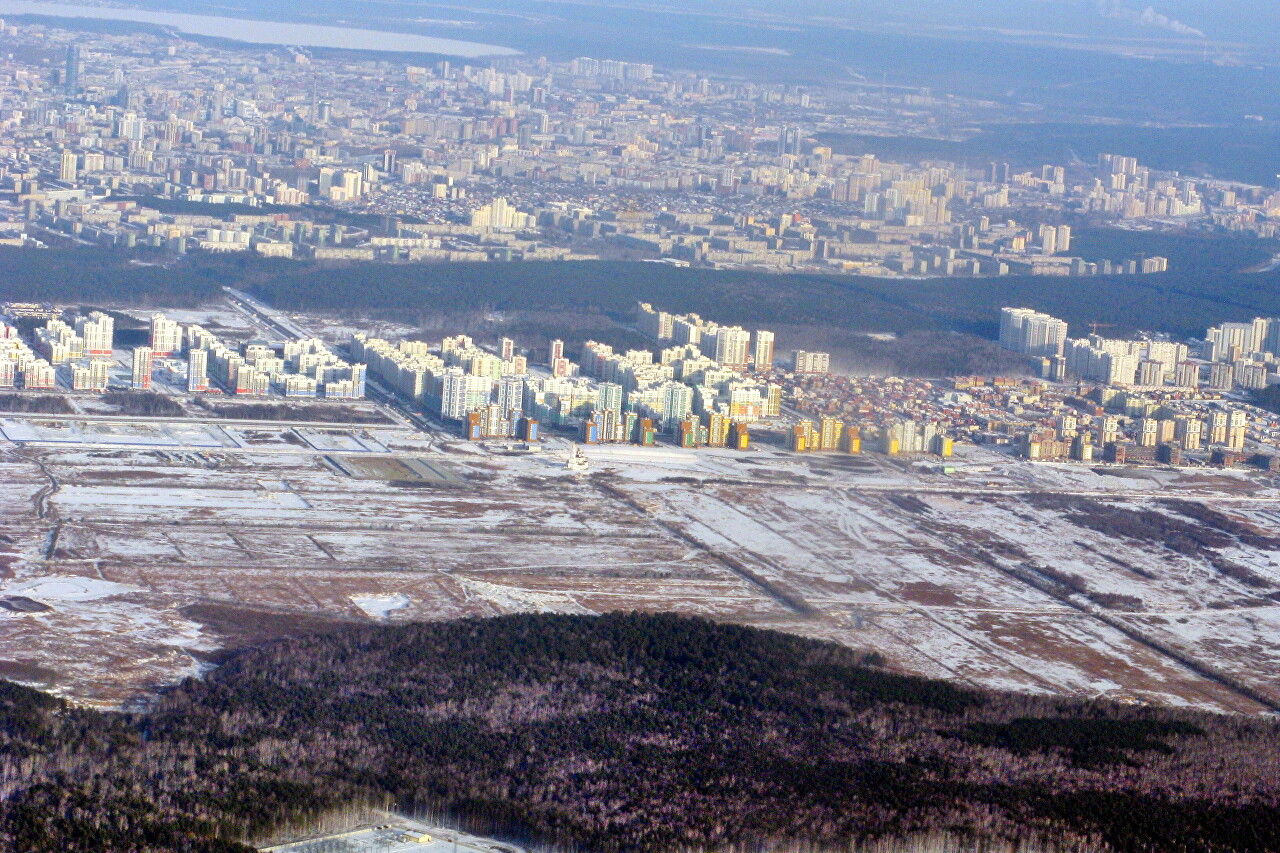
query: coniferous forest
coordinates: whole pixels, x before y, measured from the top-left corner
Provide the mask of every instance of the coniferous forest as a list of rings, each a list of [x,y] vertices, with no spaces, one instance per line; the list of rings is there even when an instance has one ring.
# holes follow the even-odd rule
[[[17,685],[0,682],[0,847],[21,851],[233,851],[281,826],[362,805],[434,813],[536,847],[591,851],[890,849],[895,839],[934,838],[1029,851],[1272,851],[1280,847],[1280,725],[1270,720],[996,693],[894,674],[873,666],[876,655],[784,634],[667,615],[616,614],[598,617],[538,615],[381,627],[285,640],[239,653],[204,681],[189,681],[167,693],[146,713],[112,714],[83,709]]]

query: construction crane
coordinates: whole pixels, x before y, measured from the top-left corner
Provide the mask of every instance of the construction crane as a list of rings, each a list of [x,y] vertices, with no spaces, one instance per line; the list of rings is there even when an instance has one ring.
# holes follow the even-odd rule
[[[1116,324],[1096,322],[1087,323],[1091,330],[1091,334],[1096,335],[1099,328],[1114,328]]]

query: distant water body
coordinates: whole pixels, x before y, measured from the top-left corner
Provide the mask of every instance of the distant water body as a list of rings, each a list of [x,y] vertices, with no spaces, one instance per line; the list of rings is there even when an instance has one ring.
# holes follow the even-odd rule
[[[21,0],[0,0],[0,16],[29,14],[61,17],[132,21],[172,28],[182,33],[260,44],[392,52],[441,54],[463,57],[514,55],[520,52],[509,48],[481,43],[403,33],[331,26],[242,19],[127,8],[91,6]]]

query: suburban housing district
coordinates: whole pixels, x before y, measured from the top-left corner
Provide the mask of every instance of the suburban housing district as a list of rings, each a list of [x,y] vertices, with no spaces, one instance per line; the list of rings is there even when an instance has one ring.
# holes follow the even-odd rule
[[[694,314],[672,314],[644,303],[637,306],[635,328],[654,342],[653,348],[617,352],[609,345],[587,340],[572,361],[563,341],[553,339],[539,352],[520,351],[510,337],[483,346],[464,334],[435,343],[410,339],[395,342],[358,332],[339,344],[301,335],[273,343],[260,337],[228,342],[196,323],[181,324],[158,312],[149,317],[149,343],[118,353],[113,342],[114,318],[98,310],[73,318],[45,305],[11,305],[0,331],[0,388],[104,392],[110,388],[252,398],[359,400],[370,378],[416,412],[456,426],[467,440],[516,441],[529,450],[547,429],[572,432],[585,445],[622,443],[749,448],[753,430],[792,451],[922,453],[951,458],[955,441],[1009,448],[1032,460],[1229,466],[1251,462],[1273,469],[1280,465],[1280,418],[1252,404],[1247,394],[1280,382],[1280,320],[1262,318],[1210,328],[1203,340],[1176,341],[1154,336],[1130,340],[1067,336],[1067,323],[1030,309],[1004,308],[1000,320],[1000,345],[1028,357],[1043,379],[956,376],[943,381],[831,376],[829,353],[797,350],[776,365],[773,331],[718,324]]]

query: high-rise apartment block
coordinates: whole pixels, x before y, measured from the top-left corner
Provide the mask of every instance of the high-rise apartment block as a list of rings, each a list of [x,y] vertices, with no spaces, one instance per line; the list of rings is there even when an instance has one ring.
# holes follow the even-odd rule
[[[509,203],[506,198],[500,197],[474,211],[469,218],[471,227],[488,228],[499,230],[510,230],[528,228],[537,223],[535,217],[520,211]]]
[[[755,333],[753,351],[753,362],[756,370],[770,370],[773,366],[775,337],[773,332],[765,330],[757,330]]]
[[[132,362],[132,387],[137,390],[146,390],[151,388],[153,364],[153,350],[149,347],[138,347],[133,351]]]
[[[823,352],[809,352],[801,350],[792,351],[792,358],[793,372],[804,374],[829,372],[830,364],[830,354]]]
[[[75,325],[76,333],[84,339],[83,351],[86,356],[111,356],[113,351],[114,337],[114,319],[108,315],[95,311],[84,317],[78,318]]]
[[[1067,322],[1031,309],[1006,307],[1001,310],[999,343],[1002,347],[1025,355],[1040,357],[1062,355],[1067,336]]]
[[[187,390],[192,393],[208,391],[208,351],[201,349],[191,349],[188,354]]]
[[[721,365],[736,370],[745,370],[748,365],[750,334],[740,327],[726,327],[722,326],[704,336],[702,343],[702,351]]]
[[[457,368],[450,368],[443,374],[441,414],[445,419],[461,420],[469,413],[489,404],[493,388],[493,381],[491,377],[470,375]]]
[[[178,323],[169,319],[162,314],[156,313],[151,316],[150,348],[156,357],[165,357],[176,354],[181,353],[182,349],[184,336],[182,326]]]
[[[60,160],[59,179],[65,183],[73,184],[77,181],[78,173],[77,165],[78,159],[76,153],[72,150],[66,149],[61,152]]]
[[[640,332],[648,337],[660,341],[671,340],[674,332],[674,319],[672,315],[666,312],[655,310],[649,303],[639,303],[637,324]]]
[[[101,392],[106,390],[109,380],[110,362],[99,359],[94,359],[85,364],[77,364],[72,367],[72,389],[76,391],[94,391]]]

